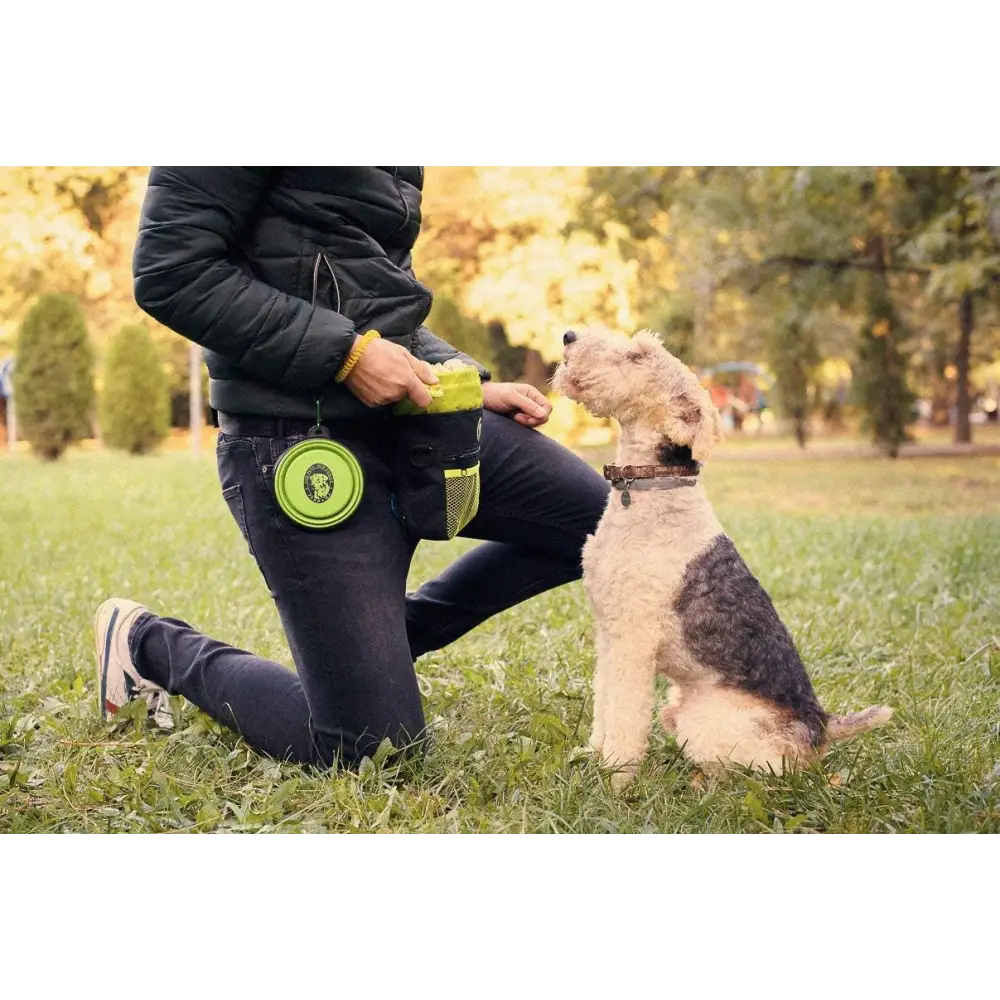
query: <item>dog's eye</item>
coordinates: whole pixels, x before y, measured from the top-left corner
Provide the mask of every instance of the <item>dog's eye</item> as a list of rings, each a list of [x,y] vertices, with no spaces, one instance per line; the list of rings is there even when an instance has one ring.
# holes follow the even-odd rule
[[[625,355],[625,360],[634,363],[641,362],[646,356],[644,352],[638,351],[628,351]]]

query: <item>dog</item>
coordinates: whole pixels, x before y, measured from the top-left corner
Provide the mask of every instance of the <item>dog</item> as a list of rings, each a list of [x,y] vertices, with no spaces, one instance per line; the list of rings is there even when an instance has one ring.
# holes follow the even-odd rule
[[[643,330],[631,337],[597,329],[564,333],[564,357],[553,378],[554,389],[582,404],[594,416],[616,418],[622,428],[616,464],[604,469],[613,486],[605,513],[583,550],[584,586],[597,623],[592,749],[615,769],[615,786],[627,784],[645,753],[653,711],[656,673],[670,680],[669,696],[659,718],[690,760],[709,771],[731,763],[766,771],[807,764],[823,756],[829,744],[886,724],[893,711],[877,705],[849,715],[829,715],[821,708],[794,642],[760,583],[755,579],[716,517],[697,474],[722,436],[721,416],[693,372],[665,349],[655,334]]]

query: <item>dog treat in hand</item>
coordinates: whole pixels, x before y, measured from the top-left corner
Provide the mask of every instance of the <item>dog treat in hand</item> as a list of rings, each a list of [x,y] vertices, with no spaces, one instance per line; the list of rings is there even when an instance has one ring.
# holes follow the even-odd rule
[[[436,371],[456,371],[468,368],[474,368],[474,366],[470,365],[459,358],[451,358],[444,362],[438,362],[429,366]]]

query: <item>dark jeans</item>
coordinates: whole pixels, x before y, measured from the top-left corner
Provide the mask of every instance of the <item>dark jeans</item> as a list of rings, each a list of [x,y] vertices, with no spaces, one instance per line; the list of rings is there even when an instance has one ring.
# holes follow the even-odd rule
[[[252,436],[219,435],[218,463],[223,495],[277,604],[297,672],[200,634],[184,622],[150,614],[139,618],[130,635],[131,654],[139,672],[240,733],[251,746],[276,757],[327,767],[337,758],[349,764],[371,755],[385,736],[401,747],[419,737],[425,726],[413,661],[423,653],[443,647],[502,610],[581,576],[581,547],[604,511],[607,483],[578,457],[538,432],[487,411],[482,436],[480,509],[462,535],[486,540],[412,595],[404,593],[414,545],[405,535],[392,507],[393,477],[385,421],[330,425],[331,435],[352,450],[364,468],[365,492],[357,511],[341,526],[324,532],[299,528],[279,510],[273,494],[274,464],[283,451],[302,437],[280,422],[255,419]]]

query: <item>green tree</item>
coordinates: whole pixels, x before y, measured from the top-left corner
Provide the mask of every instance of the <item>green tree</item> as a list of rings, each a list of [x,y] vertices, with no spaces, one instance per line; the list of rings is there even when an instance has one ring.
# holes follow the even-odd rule
[[[775,324],[787,305],[789,284],[796,283],[796,300],[806,294],[814,307],[836,313],[840,300],[849,299],[850,283],[840,279],[841,265],[810,277],[809,271],[849,247],[865,171],[774,167],[596,168],[588,174],[592,194],[582,207],[579,224],[598,232],[612,222],[625,227],[630,237],[627,253],[639,265],[640,315],[666,335],[688,363],[705,364],[715,361],[762,359],[773,354]],[[809,326],[822,354],[843,353],[844,322],[839,320],[825,328],[817,324]]]
[[[933,385],[935,416],[947,416],[950,391],[944,376],[946,358],[954,359],[956,416],[955,442],[971,441],[971,411],[970,370],[975,357],[974,331],[994,314],[1000,275],[1000,169],[983,167],[879,167],[776,170],[770,200],[786,217],[778,227],[760,226],[770,244],[763,256],[763,266],[776,266],[790,273],[816,268],[829,276],[831,300],[854,295],[862,304],[863,330],[858,348],[858,367],[871,374],[882,369],[890,380],[883,395],[864,385],[857,394],[869,409],[866,422],[870,428],[891,426],[900,416],[887,421],[888,409],[898,405],[901,414],[911,412],[898,368],[910,364],[908,327],[897,311],[917,302],[925,311],[919,323],[926,330],[937,323],[926,311],[933,304],[955,310],[950,336],[933,330],[923,356],[936,371]],[[894,453],[896,431],[875,439]],[[879,275],[880,290],[874,293],[865,276],[870,272]],[[876,332],[884,329],[883,320],[891,322],[889,339],[883,342]],[[891,318],[881,309],[891,292]],[[880,312],[863,311],[878,305]]]
[[[1000,169],[981,167],[913,167],[899,169],[910,195],[906,221],[913,236],[902,251],[912,262],[928,265],[927,292],[939,303],[955,309],[957,336],[954,340],[953,354],[956,371],[956,413],[955,442],[970,443],[972,401],[969,379],[978,302],[990,309],[1000,275]]]
[[[775,393],[779,410],[792,424],[796,439],[800,447],[806,447],[813,383],[820,356],[814,332],[805,325],[796,309],[791,306],[775,324],[765,344],[768,364],[775,377]]]
[[[138,454],[150,452],[168,435],[170,420],[170,395],[162,360],[148,329],[144,324],[123,327],[111,340],[105,362],[103,390],[101,396],[100,417],[103,440],[108,446]]]
[[[80,440],[89,433],[94,400],[93,374],[94,358],[83,315],[77,300],[69,294],[45,294],[29,311],[21,326],[17,349],[14,384],[19,426],[35,452],[48,460],[57,459],[69,445]]]
[[[910,295],[921,274],[904,256],[901,249],[911,234],[914,192],[897,168],[776,168],[747,169],[728,202],[722,197],[715,200],[742,219],[732,224],[739,234],[733,241],[745,256],[744,265],[730,268],[730,280],[740,286],[756,307],[774,308],[769,289],[792,286],[807,287],[809,308],[850,309],[862,326],[855,347],[855,395],[864,410],[864,423],[876,443],[894,457],[915,414],[908,379],[909,331],[896,312],[893,295]],[[801,358],[826,354],[819,341],[805,344],[786,327],[770,338],[767,351],[772,368],[784,370],[796,396],[802,396]]]
[[[908,359],[905,349],[908,334],[898,317],[883,272],[874,271],[865,276],[865,295],[867,318],[860,335],[854,372],[854,392],[864,408],[864,422],[876,443],[892,457],[896,457],[900,446],[906,439],[906,428],[913,421],[915,397],[909,387],[907,375]]]
[[[587,175],[589,195],[581,205],[578,215],[580,225],[595,233],[602,233],[607,222],[612,221],[625,226],[634,240],[640,243],[650,238],[661,239],[666,235],[659,220],[673,208],[679,200],[685,185],[682,179],[684,168],[661,166],[641,166],[637,167],[591,167]],[[712,168],[703,168],[689,178],[689,182],[703,183],[706,178],[704,171]]]
[[[848,362],[866,379],[883,373],[888,380],[883,394],[867,383],[854,394],[866,409],[865,420],[878,444],[894,454],[905,431],[899,424],[913,418],[911,379],[923,375],[922,391],[933,397],[935,419],[947,421],[954,402],[956,442],[970,439],[973,379],[977,364],[985,368],[995,355],[1000,304],[1000,168],[994,167],[609,167],[589,170],[586,191],[571,224],[617,245],[637,271],[635,310],[644,322],[662,331],[669,346],[691,365],[728,360],[765,359],[801,397],[801,352],[815,348],[821,358]],[[781,319],[789,295],[802,306],[804,344]]]

